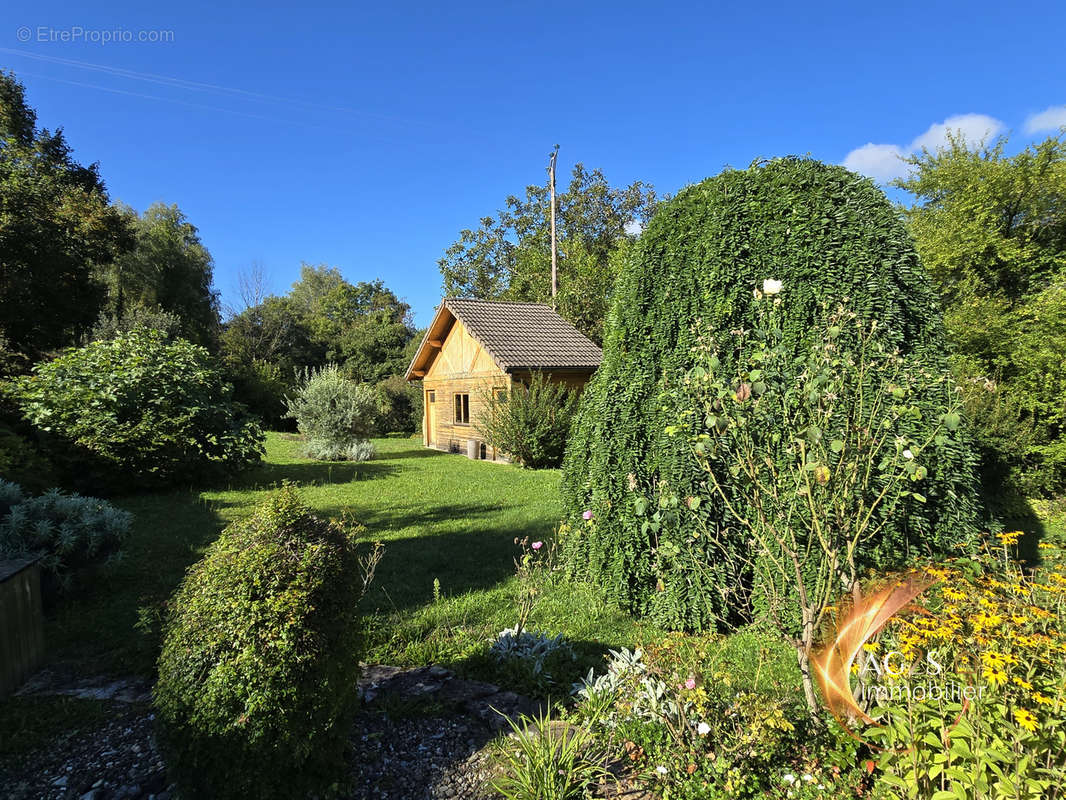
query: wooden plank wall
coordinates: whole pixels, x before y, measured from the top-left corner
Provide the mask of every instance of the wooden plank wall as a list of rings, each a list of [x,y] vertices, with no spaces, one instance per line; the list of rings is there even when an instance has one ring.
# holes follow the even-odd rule
[[[509,388],[510,379],[467,331],[460,321],[456,320],[423,379],[423,390],[425,399],[424,444],[444,450],[456,449],[465,454],[468,440],[482,441],[474,422],[483,411],[487,394],[495,388]],[[457,423],[454,412],[454,396],[460,393],[469,394],[470,424]],[[498,456],[488,447],[487,458],[494,459]],[[431,390],[435,395],[435,401],[431,403],[427,399]]]
[[[40,591],[40,572],[37,565],[33,563],[0,572],[0,697],[5,696],[19,687],[40,664],[44,654],[43,619]]]
[[[467,440],[482,441],[475,422],[484,412],[487,399],[492,391],[499,389],[510,391],[515,380],[529,380],[528,374],[512,376],[502,371],[460,321],[456,320],[442,342],[440,351],[433,360],[422,380],[424,397],[423,441],[425,446],[467,454]],[[582,388],[592,373],[580,372],[561,372],[551,378],[575,388]],[[469,394],[470,424],[456,422],[454,398],[456,394]],[[486,448],[486,458],[493,460],[506,460],[505,456],[494,452],[493,448]],[[435,401],[428,401],[432,391]]]

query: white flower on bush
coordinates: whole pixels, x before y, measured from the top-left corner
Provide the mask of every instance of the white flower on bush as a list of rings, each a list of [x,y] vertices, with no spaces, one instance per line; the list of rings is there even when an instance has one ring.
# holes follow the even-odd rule
[[[665,775],[668,773],[668,769],[664,766],[661,765],[656,768],[656,772],[660,774],[661,775]]]
[[[763,280],[762,290],[765,295],[771,296],[780,293],[783,287],[783,284],[781,280],[768,278]]]
[[[796,776],[791,773],[785,773],[782,777],[783,781],[791,785],[796,781]]]
[[[905,449],[902,453],[903,457],[907,460],[911,460],[915,457],[910,449]]]
[[[697,733],[701,736],[705,736],[709,734],[711,730],[710,726],[705,722],[700,722],[697,727]]]

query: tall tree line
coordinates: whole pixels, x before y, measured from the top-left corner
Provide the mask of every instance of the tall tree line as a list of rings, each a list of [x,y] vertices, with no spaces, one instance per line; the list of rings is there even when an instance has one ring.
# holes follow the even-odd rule
[[[985,452],[985,479],[994,491],[1005,483],[1028,494],[1055,493],[1066,487],[1066,142],[1059,133],[1009,155],[1007,138],[973,145],[960,135],[951,135],[946,146],[933,151],[926,150],[910,159],[910,175],[896,184],[916,196],[914,205],[903,210],[924,264],[940,293],[946,325],[955,350],[954,365],[977,435]]]
[[[0,377],[22,371],[62,349],[139,328],[150,328],[204,346],[223,363],[240,399],[274,425],[280,422],[285,393],[294,386],[297,372],[337,362],[352,380],[385,385],[382,391],[404,410],[398,424],[410,429],[416,409],[412,391],[396,376],[403,374],[415,336],[410,308],[379,280],[350,284],[335,267],[302,265],[300,278],[283,297],[266,294],[261,279],[244,306],[222,319],[219,296],[214,286],[214,261],[195,227],[177,205],[156,203],[142,213],[111,200],[97,165],[83,166],[74,157],[60,129],[54,132],[38,127],[35,111],[26,103],[25,89],[11,73],[0,72]]]
[[[24,87],[10,73],[0,72],[0,297],[0,332],[5,350],[23,355],[28,362],[56,349],[85,342],[101,321],[103,331],[123,327],[123,320],[152,313],[174,322],[177,334],[209,347],[216,342],[219,329],[218,299],[213,287],[213,262],[196,231],[176,205],[155,204],[142,214],[111,201],[97,164],[85,166],[76,161],[61,129],[54,132],[38,127],[35,111],[26,103]]]

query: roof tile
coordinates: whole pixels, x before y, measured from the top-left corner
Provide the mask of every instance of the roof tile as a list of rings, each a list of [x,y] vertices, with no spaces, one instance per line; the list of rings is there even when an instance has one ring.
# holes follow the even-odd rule
[[[443,304],[489,352],[503,369],[594,369],[599,366],[602,354],[599,347],[547,305],[538,303],[493,301],[471,299],[445,298]]]

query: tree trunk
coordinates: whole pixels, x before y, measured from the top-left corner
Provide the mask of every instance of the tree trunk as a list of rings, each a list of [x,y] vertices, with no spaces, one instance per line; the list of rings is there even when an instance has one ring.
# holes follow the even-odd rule
[[[820,707],[811,672],[809,647],[802,645],[796,648],[798,665],[801,673],[801,678],[806,704],[811,717],[819,717]]]

